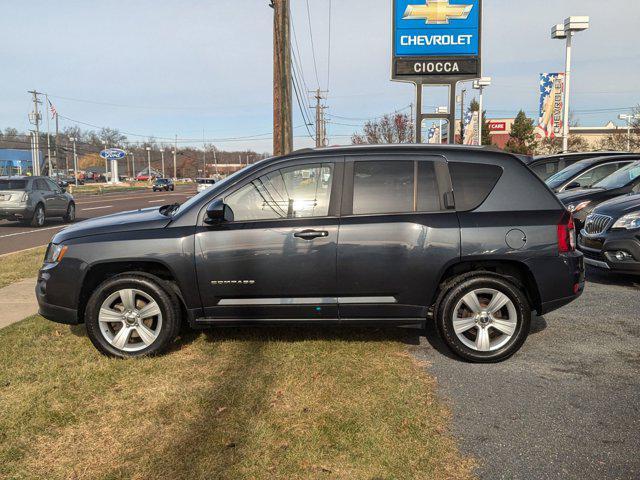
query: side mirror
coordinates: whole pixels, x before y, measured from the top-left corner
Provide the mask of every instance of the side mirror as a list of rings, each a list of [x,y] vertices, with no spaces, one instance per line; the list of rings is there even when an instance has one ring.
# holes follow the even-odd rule
[[[232,222],[234,218],[233,212],[229,206],[224,203],[222,199],[217,199],[209,204],[206,211],[206,216],[204,220],[205,223],[210,225],[215,224],[222,222]]]
[[[579,182],[573,181],[575,182],[570,182],[565,188],[565,190],[569,190],[576,189],[581,187],[581,185]]]

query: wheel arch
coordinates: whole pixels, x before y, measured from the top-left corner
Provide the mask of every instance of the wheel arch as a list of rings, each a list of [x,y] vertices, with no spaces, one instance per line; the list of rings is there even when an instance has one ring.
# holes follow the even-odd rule
[[[511,260],[470,260],[468,261],[461,261],[448,266],[442,273],[439,282],[439,286],[430,301],[430,306],[435,306],[453,283],[454,279],[458,280],[462,276],[489,275],[493,275],[508,279],[522,289],[528,300],[533,310],[539,311],[541,307],[541,298],[537,283],[533,274],[527,265],[523,262]]]
[[[184,319],[187,310],[186,304],[176,278],[174,274],[168,266],[161,262],[155,261],[115,261],[99,263],[90,266],[85,275],[83,280],[78,302],[78,314],[80,319],[84,319],[86,306],[89,299],[95,288],[106,280],[117,275],[129,273],[149,278],[157,282],[171,293],[175,295],[178,301]]]

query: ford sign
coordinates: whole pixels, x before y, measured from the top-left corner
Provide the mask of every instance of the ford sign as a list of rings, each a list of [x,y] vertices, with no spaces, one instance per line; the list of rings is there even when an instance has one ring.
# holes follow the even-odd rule
[[[110,149],[103,150],[100,152],[100,156],[104,159],[109,160],[118,160],[123,158],[126,156],[126,152],[124,150],[116,148],[108,148]]]

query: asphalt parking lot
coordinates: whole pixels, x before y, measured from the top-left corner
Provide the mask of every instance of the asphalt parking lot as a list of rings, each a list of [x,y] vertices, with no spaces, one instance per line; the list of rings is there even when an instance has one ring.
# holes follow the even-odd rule
[[[640,479],[640,303],[640,278],[607,275],[589,270],[586,291],[578,301],[548,315],[534,319],[531,335],[521,351],[503,363],[487,365],[465,363],[452,356],[438,339],[433,325],[428,327],[427,338],[421,337],[420,345],[410,347],[417,359],[428,362],[428,372],[437,377],[440,394],[452,407],[453,431],[464,453],[477,458],[479,478],[486,479]]]

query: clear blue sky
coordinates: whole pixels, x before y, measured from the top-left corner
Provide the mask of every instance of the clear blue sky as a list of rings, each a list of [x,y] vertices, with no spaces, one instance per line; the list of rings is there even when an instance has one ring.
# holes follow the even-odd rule
[[[201,138],[216,139],[270,133],[272,118],[272,13],[267,0],[175,0],[33,1],[3,0],[0,18],[0,106],[0,128],[11,126],[27,131],[30,98],[26,91],[33,88],[49,93],[60,114],[80,121],[147,136]],[[618,111],[596,111],[640,104],[640,53],[637,47],[640,4],[637,0],[535,0],[484,0],[484,71],[495,80],[485,97],[489,117],[511,116],[521,107],[531,114],[538,108],[538,73],[564,69],[564,43],[550,39],[550,27],[570,15],[591,15],[592,28],[575,39],[573,106],[581,125],[599,125],[616,119]],[[405,107],[414,99],[411,85],[390,82],[391,0],[332,0],[331,68],[327,76],[329,0],[309,0],[319,86],[325,90],[329,76],[329,113],[356,120],[333,119],[349,125],[330,125],[331,143],[343,143],[362,120]],[[291,0],[293,21],[307,87],[317,87],[305,0]],[[221,148],[252,148],[262,151],[271,151],[271,139],[215,142]],[[310,144],[310,139],[296,138],[296,148]],[[296,108],[294,125],[303,124]],[[294,130],[300,137],[306,133],[304,127]]]

